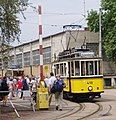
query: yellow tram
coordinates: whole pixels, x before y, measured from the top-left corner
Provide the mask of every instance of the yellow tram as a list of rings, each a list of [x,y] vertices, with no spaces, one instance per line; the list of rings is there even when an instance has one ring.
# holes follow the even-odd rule
[[[66,50],[58,55],[58,60],[54,62],[52,68],[55,75],[60,74],[66,84],[66,88],[64,88],[64,98],[69,99],[69,98],[78,99],[92,99],[101,97],[101,93],[104,92],[103,71],[102,73],[102,58],[96,57],[93,52],[91,52],[87,49],[74,49],[70,50]]]

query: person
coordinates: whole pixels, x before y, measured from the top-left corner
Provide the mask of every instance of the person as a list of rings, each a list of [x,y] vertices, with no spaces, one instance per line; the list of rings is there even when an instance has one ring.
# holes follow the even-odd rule
[[[55,93],[55,98],[56,110],[58,110],[62,111],[62,107],[63,95],[63,88],[67,87],[66,86],[64,82],[60,77],[60,75],[57,75],[56,78],[56,83],[59,84],[59,88],[57,85],[57,89]]]
[[[49,88],[49,79],[47,75],[46,76],[44,80],[47,87]]]
[[[3,77],[1,84],[1,89],[0,90],[4,92],[2,93],[0,94],[2,95],[0,95],[3,101],[3,105],[6,106],[7,99],[9,92],[9,88],[7,82],[7,77],[5,77],[7,76]]]
[[[9,91],[10,91],[8,95],[8,99],[10,99],[11,100],[14,95],[13,92],[14,85],[13,84],[13,78],[11,76],[8,81],[7,82],[7,83],[9,87]]]
[[[30,85],[30,89],[31,95],[33,99],[35,102],[36,104],[37,92],[38,82],[35,77],[32,77],[31,80]]]
[[[23,86],[22,81],[22,77],[19,77],[18,81],[16,87],[17,85],[18,94],[20,98],[21,98],[22,90]],[[19,95],[19,94],[20,94],[21,95]]]
[[[13,91],[14,97],[17,96],[18,91],[17,88],[17,81],[18,81],[16,77],[13,76]]]
[[[50,73],[49,84],[49,106],[50,106],[52,98],[52,97],[54,93],[51,92],[51,90],[55,81],[56,81],[56,77],[54,76],[53,72]]]
[[[29,85],[26,78],[23,76],[22,79],[22,88],[21,97],[19,98],[23,98],[23,91],[29,90]]]

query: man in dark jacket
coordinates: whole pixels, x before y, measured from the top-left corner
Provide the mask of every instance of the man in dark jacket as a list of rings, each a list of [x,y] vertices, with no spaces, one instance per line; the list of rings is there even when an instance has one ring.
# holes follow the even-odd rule
[[[0,95],[3,101],[3,105],[7,106],[6,105],[7,99],[9,92],[9,88],[7,82],[7,78],[5,77],[3,77],[1,84],[1,91],[4,91],[2,92],[1,93]]]

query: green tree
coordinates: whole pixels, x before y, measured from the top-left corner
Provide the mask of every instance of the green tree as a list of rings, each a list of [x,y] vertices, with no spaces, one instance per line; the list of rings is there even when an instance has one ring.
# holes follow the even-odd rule
[[[23,15],[23,12],[26,8],[28,1],[24,0],[0,0],[0,34],[1,38],[0,36],[2,42],[9,44],[9,43],[14,41],[17,40],[15,39],[20,40],[18,39],[20,34],[21,33],[19,23],[20,25],[20,20],[18,19],[17,14],[22,13]]]
[[[105,51],[106,56],[111,60],[115,62],[116,62],[116,1],[114,0],[101,0],[102,16],[102,35],[103,43],[103,47]],[[88,22],[87,24],[91,31],[93,31],[98,32],[99,28],[99,13],[96,12],[98,11],[90,10],[92,11],[88,12],[88,16],[87,18]]]
[[[88,18],[87,16],[88,23],[87,24],[90,30],[91,31],[98,32],[99,30],[99,13],[98,15],[97,11],[91,10],[92,11],[88,12]]]
[[[2,76],[3,74],[3,69],[6,68],[7,68],[8,62],[10,58],[9,54],[10,50],[9,49],[11,48],[10,43],[16,41],[14,40],[18,40],[19,42],[19,37],[21,32],[20,27],[20,21],[17,16],[17,15],[21,13],[24,17],[23,11],[26,10],[26,9],[28,5],[28,0],[0,0],[0,61],[2,65],[2,67],[0,64],[0,69],[2,69]]]

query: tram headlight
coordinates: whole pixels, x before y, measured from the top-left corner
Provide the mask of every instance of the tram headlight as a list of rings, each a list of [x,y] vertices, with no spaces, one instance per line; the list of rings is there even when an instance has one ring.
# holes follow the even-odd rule
[[[88,88],[89,91],[92,91],[93,89],[92,85],[91,87],[90,85]]]

